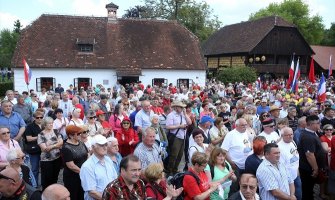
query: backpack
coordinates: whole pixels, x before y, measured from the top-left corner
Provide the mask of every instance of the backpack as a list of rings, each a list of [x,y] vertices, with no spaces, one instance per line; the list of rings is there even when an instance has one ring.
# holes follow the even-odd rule
[[[181,188],[179,187],[183,187],[183,180],[185,175],[189,175],[195,178],[198,185],[200,184],[200,180],[199,177],[192,172],[191,171],[187,171],[185,172],[180,172],[176,174],[168,181],[170,185],[171,184],[174,185],[176,189]],[[183,200],[184,198],[184,191],[175,199],[178,200]]]
[[[214,166],[213,165],[209,165],[210,169],[211,177],[213,180],[214,176]],[[225,166],[228,170],[229,172],[230,170],[229,166],[227,162],[225,162]]]

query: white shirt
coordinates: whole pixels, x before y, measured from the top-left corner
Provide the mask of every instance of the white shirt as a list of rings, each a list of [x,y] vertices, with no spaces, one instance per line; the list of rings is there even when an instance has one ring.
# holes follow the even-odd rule
[[[206,150],[208,146],[208,144],[203,144],[204,148],[200,146],[196,143],[195,144],[195,141],[193,145],[189,147],[189,163],[193,163],[191,161],[192,155],[196,152],[200,152],[205,153]]]
[[[221,146],[221,148],[222,148],[227,151],[232,161],[237,165],[239,169],[245,169],[245,162],[247,157],[253,153],[249,140],[248,136],[246,132],[242,133],[238,132],[235,128],[234,130],[230,131],[225,137]]]
[[[298,154],[296,143],[295,145],[294,141],[287,143],[282,140],[278,143],[278,144],[280,151],[280,162],[284,164],[286,167],[292,179],[295,180],[298,175],[299,161],[299,152]]]
[[[258,135],[260,136],[264,136],[266,139],[268,144],[269,143],[277,143],[277,142],[279,139],[280,138],[277,132],[274,131],[269,134],[268,134],[263,131],[263,132]]]

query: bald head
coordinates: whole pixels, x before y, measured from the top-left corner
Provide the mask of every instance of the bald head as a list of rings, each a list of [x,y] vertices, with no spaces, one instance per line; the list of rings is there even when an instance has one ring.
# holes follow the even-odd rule
[[[282,135],[283,140],[285,143],[289,143],[293,141],[293,132],[292,128],[288,127],[284,127],[281,131],[282,132],[281,137]]]
[[[45,189],[42,194],[42,200],[70,200],[70,194],[68,190],[63,185],[57,184],[52,184]]]
[[[22,182],[22,181],[20,178],[18,171],[13,168],[9,167],[8,167],[1,171],[0,174],[0,193],[5,197],[12,197],[15,192],[17,191],[20,186]]]

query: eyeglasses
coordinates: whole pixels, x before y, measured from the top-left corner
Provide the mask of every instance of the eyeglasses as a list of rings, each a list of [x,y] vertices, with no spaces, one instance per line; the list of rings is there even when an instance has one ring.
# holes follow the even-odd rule
[[[43,117],[35,117],[35,119],[43,119]]]
[[[3,135],[10,134],[9,130],[8,132],[4,132],[0,134]]]
[[[261,115],[264,117],[269,117],[269,115]]]
[[[18,161],[20,159],[25,160],[26,156],[24,154],[24,156],[16,158]]]
[[[127,122],[123,122],[122,124],[126,124],[129,125],[131,123]]]
[[[126,104],[122,104],[125,105],[129,105],[129,103],[124,103]]]
[[[13,182],[17,182],[12,178],[8,177],[0,173],[0,179],[12,180]],[[5,169],[5,168],[4,167],[4,169]],[[1,169],[1,171],[2,171],[2,170]]]
[[[255,190],[257,186],[245,185],[241,185],[241,188],[245,190],[249,188],[251,190]]]
[[[324,131],[333,131],[333,129],[324,129]]]
[[[97,117],[95,116],[93,117],[89,117],[89,119],[95,119]]]

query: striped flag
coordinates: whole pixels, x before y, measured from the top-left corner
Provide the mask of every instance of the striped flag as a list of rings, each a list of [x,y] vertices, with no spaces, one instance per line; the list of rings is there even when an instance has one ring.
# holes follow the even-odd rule
[[[333,71],[332,66],[332,55],[330,55],[329,68],[328,75],[328,79],[332,74],[332,69]]]
[[[299,61],[299,57],[298,59],[295,71],[293,80],[291,90],[293,93],[298,92],[299,81],[300,75],[300,70]]]
[[[291,64],[289,71],[289,78],[287,82],[286,88],[289,89],[291,88],[292,83],[294,75],[294,56],[293,56]]]
[[[322,76],[318,87],[318,101],[320,102],[324,102],[326,98],[326,85],[325,78],[322,72]]]
[[[257,89],[260,90],[262,89],[262,82],[260,77],[258,77],[257,82]]]
[[[24,71],[24,78],[27,85],[29,85],[29,83],[31,79],[32,73],[28,64],[25,59],[23,59]]]

